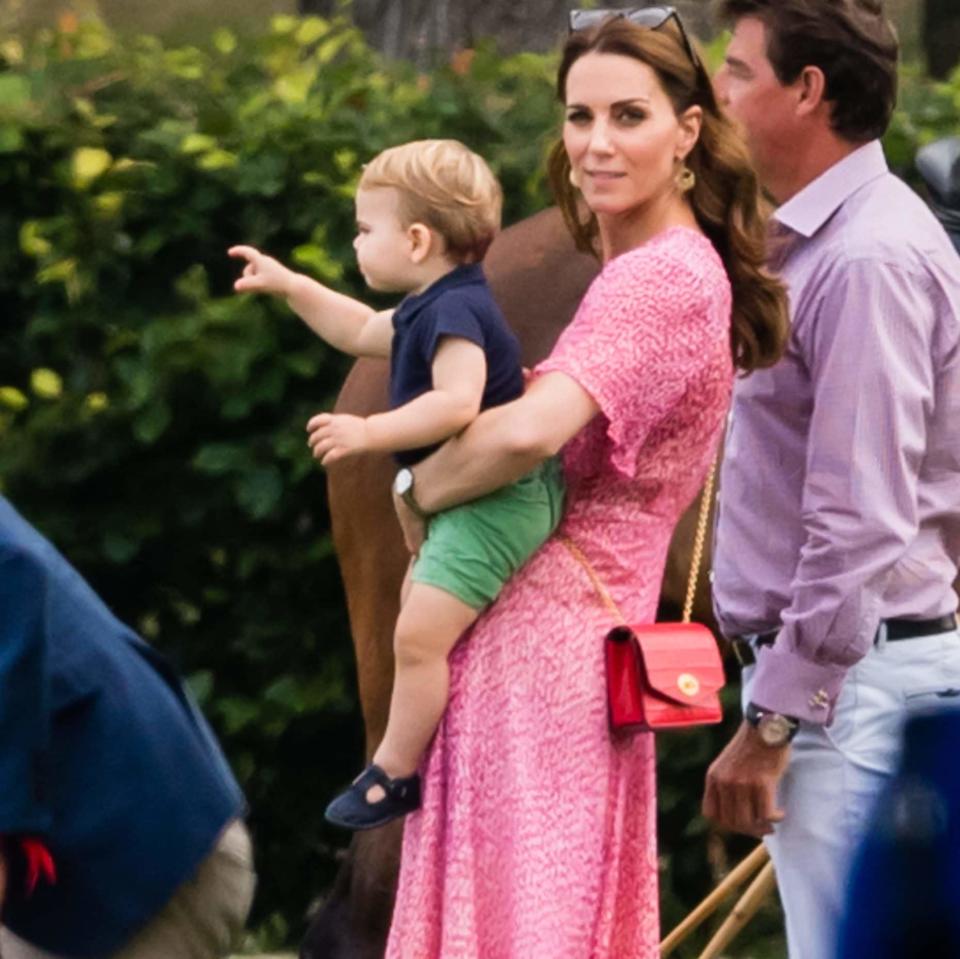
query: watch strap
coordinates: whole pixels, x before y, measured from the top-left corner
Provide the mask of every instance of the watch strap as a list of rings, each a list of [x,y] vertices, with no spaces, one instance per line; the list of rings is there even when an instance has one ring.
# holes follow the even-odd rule
[[[747,723],[756,729],[759,726],[762,719],[766,716],[775,716],[784,721],[790,730],[789,738],[791,741],[799,729],[800,724],[798,719],[761,708],[751,701],[747,705],[744,712],[744,717]]]
[[[404,490],[399,495],[402,500],[405,504],[419,519],[424,520],[429,519],[428,514],[424,511],[415,498],[414,489],[414,475],[412,471],[409,467],[404,467],[398,472],[398,476],[404,471],[409,474],[409,482]],[[394,488],[396,489],[396,480]]]

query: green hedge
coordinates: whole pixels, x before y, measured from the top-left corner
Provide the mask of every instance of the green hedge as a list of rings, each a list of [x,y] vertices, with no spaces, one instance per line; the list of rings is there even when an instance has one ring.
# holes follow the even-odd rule
[[[363,162],[386,145],[423,136],[457,136],[489,158],[504,183],[508,223],[546,204],[542,163],[559,113],[552,100],[553,59],[525,54],[500,60],[490,48],[463,54],[427,76],[377,58],[346,22],[278,17],[264,37],[243,38],[221,29],[200,46],[168,48],[150,37],[119,40],[96,21],[63,21],[64,30],[39,34],[29,45],[13,36],[0,41],[0,296],[0,481],[6,494],[78,564],[117,611],[177,659],[220,733],[252,805],[262,879],[255,916],[261,946],[296,940],[308,900],[330,881],[343,836],[325,829],[320,810],[333,789],[353,771],[362,746],[349,637],[329,530],[322,476],[306,453],[303,428],[308,415],[330,404],[348,365],[274,302],[231,294],[236,267],[224,254],[230,243],[254,243],[351,293],[364,293],[353,259],[351,187]],[[697,814],[704,763],[720,741],[713,732],[665,742],[661,776],[666,918],[671,921],[707,887],[703,824]],[[934,89],[911,75],[906,100],[913,112],[899,115],[891,139],[895,162],[905,169],[917,142],[957,125],[960,81]]]
[[[544,203],[540,170],[552,111],[549,65],[539,57],[498,60],[483,50],[427,77],[381,62],[346,23],[276,18],[268,35],[250,40],[219,30],[203,47],[166,49],[151,37],[121,42],[96,22],[82,22],[72,32],[41,35],[27,50],[14,38],[0,44],[0,294],[5,310],[0,336],[0,474],[5,492],[79,565],[115,608],[179,661],[221,735],[252,805],[262,879],[255,920],[267,927],[266,941],[296,938],[307,902],[330,881],[343,835],[325,829],[320,811],[334,789],[355,771],[362,744],[342,591],[330,542],[322,474],[306,453],[304,425],[310,414],[329,405],[349,364],[320,343],[282,305],[230,292],[238,267],[224,253],[230,243],[253,243],[356,295],[364,291],[353,261],[352,185],[363,162],[388,144],[424,136],[457,136],[490,157],[506,187],[508,216],[516,219]]]

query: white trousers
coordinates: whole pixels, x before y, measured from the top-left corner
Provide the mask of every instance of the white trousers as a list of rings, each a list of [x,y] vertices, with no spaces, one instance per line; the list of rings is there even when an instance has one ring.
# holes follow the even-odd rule
[[[790,959],[834,959],[837,925],[845,901],[847,875],[852,855],[866,828],[877,794],[895,770],[900,754],[902,725],[911,713],[960,703],[960,632],[877,643],[848,674],[829,728],[803,723],[793,743],[789,765],[781,785],[779,801],[786,818],[765,841],[773,861],[785,914]],[[743,670],[743,702],[749,702],[753,666]]]

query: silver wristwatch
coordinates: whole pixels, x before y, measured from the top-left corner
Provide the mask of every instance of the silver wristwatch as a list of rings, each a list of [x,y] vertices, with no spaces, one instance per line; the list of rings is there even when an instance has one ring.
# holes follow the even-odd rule
[[[394,494],[401,498],[412,512],[421,519],[427,519],[428,515],[416,501],[414,493],[414,474],[410,468],[404,467],[397,472],[392,486]]]
[[[750,701],[746,708],[744,716],[747,723],[757,730],[762,741],[767,745],[773,747],[782,747],[791,742],[799,728],[799,722],[796,718],[765,710]]]

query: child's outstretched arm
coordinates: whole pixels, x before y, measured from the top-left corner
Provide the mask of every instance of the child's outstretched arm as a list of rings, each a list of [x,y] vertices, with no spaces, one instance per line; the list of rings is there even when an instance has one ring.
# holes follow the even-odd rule
[[[392,452],[415,449],[443,441],[458,433],[476,417],[479,411],[486,381],[486,358],[481,347],[461,337],[444,337],[436,352],[432,366],[433,389],[394,410],[364,418],[343,414],[322,413],[311,418],[307,425],[313,455],[325,466],[350,455],[365,451]]]
[[[249,246],[233,246],[228,251],[229,256],[247,261],[242,276],[233,284],[237,292],[267,293],[284,297],[290,306],[316,334],[337,349],[355,356],[389,357],[393,333],[391,318],[394,310],[377,312],[359,301],[330,289],[304,275],[292,271],[275,259]]]

